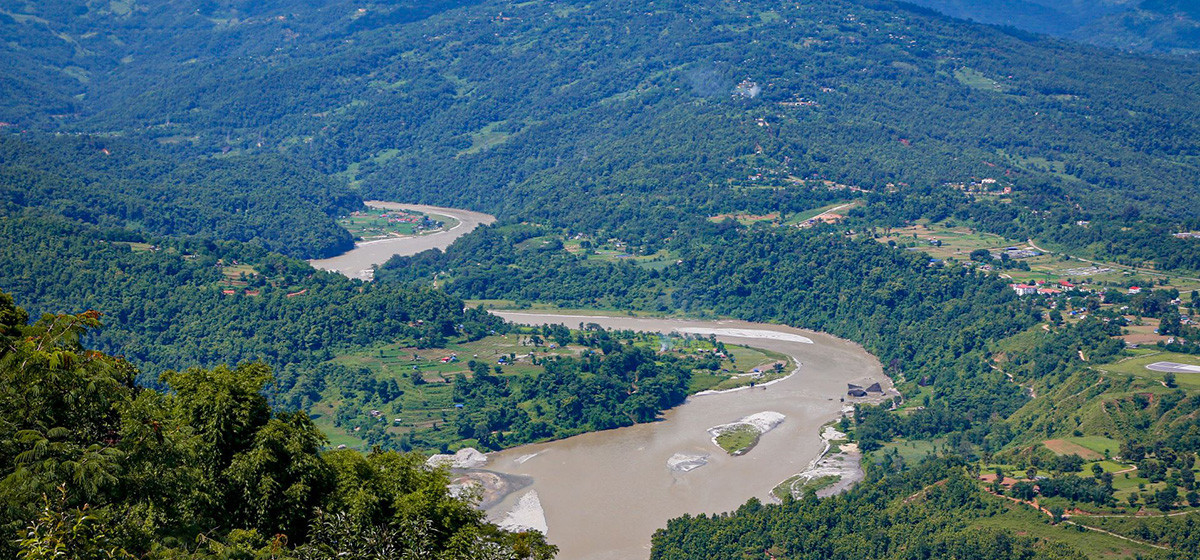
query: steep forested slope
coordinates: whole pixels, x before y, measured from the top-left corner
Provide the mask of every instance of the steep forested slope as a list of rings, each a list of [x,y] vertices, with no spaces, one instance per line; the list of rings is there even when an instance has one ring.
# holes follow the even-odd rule
[[[45,14],[45,27],[89,46],[60,56],[59,69],[97,67],[67,93],[83,94],[55,125],[81,131],[127,131],[184,141],[179,150],[290,151],[327,172],[346,172],[368,194],[527,214],[590,227],[613,226],[681,206],[728,209],[788,204],[761,196],[760,187],[795,188],[786,178],[821,178],[871,188],[998,177],[1013,180],[1019,193],[1062,192],[1084,208],[1103,212],[1132,205],[1151,215],[1195,217],[1195,193],[1177,187],[1198,182],[1195,147],[1198,67],[1195,62],[1141,58],[958,22],[891,3],[835,1],[781,5],[765,2],[562,2],[368,5],[275,3],[252,9],[223,2],[194,14],[188,3],[150,6],[122,16],[92,10],[81,16]],[[22,56],[38,56],[34,19],[24,18],[5,28],[30,44]]]

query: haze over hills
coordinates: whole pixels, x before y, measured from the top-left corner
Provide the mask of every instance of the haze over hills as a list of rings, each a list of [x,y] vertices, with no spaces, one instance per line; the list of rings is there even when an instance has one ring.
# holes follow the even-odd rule
[[[1200,5],[1189,0],[913,0],[913,4],[928,7],[950,16],[1063,37],[1082,42],[1126,50],[1167,52],[1182,54],[1200,53]]]

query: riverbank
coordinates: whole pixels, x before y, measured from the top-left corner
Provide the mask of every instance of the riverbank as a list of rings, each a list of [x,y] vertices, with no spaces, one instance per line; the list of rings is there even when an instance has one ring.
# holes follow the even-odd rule
[[[431,249],[444,250],[459,238],[469,233],[479,226],[494,223],[496,218],[488,214],[459,209],[371,200],[364,203],[369,207],[379,209],[412,211],[451,218],[456,222],[444,230],[428,234],[392,237],[357,242],[352,250],[332,258],[310,260],[309,264],[316,268],[340,273],[348,277],[371,281],[374,275],[374,267],[382,264],[394,256],[410,256]]]
[[[727,344],[741,344],[785,355],[800,366],[770,385],[689,397],[683,404],[664,413],[660,421],[582,435],[546,443],[529,445],[490,454],[487,468],[494,472],[531,477],[533,485],[510,495],[486,511],[492,520],[538,519],[531,512],[532,499],[522,497],[535,490],[551,542],[561,548],[560,558],[574,560],[647,558],[651,534],[670,519],[685,514],[716,513],[734,510],[752,496],[767,502],[776,483],[806,470],[825,457],[826,444],[818,430],[842,416],[846,384],[870,379],[892,389],[877,360],[856,344],[820,333],[782,326],[732,321],[716,321],[492,311],[508,321],[532,325],[594,323],[605,328],[664,333],[709,333]],[[751,453],[732,457],[713,444],[709,428],[748,418],[767,410],[787,418],[759,438]]]
[[[779,501],[789,494],[798,500],[806,491],[812,491],[819,497],[827,497],[847,490],[865,477],[861,464],[862,456],[857,444],[850,442],[845,434],[838,431],[830,425],[826,425],[820,434],[825,448],[804,470],[782,481],[772,491],[772,497]]]

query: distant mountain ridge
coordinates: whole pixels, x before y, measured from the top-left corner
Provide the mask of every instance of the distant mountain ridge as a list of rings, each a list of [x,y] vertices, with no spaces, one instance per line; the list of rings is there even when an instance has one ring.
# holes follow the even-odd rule
[[[1009,26],[1028,31],[1053,35],[1095,45],[1127,50],[1193,54],[1200,52],[1200,3],[1193,0],[906,0],[912,3],[955,17],[991,24]]]

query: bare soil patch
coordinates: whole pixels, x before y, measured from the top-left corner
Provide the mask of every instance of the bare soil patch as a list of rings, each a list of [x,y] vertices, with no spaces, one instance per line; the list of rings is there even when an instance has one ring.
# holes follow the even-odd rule
[[[1100,460],[1104,458],[1101,454],[1080,445],[1060,439],[1052,439],[1042,442],[1044,446],[1059,455],[1065,455],[1076,454],[1086,460]]]

